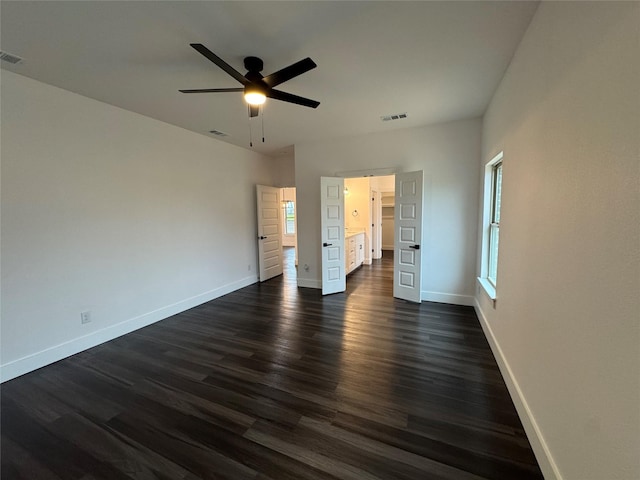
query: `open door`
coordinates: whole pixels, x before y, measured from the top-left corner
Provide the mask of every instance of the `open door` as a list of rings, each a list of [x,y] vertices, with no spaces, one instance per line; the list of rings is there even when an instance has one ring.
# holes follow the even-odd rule
[[[283,273],[283,263],[281,238],[280,203],[280,189],[268,186],[256,185],[257,197],[258,235],[259,269],[259,277],[260,283]]]
[[[346,286],[344,246],[344,178],[321,177],[321,228],[322,262],[322,295],[346,291]]]
[[[418,303],[421,301],[421,246],[422,224],[422,205],[423,172],[397,173],[395,177],[395,202],[394,282],[393,291],[394,297]]]

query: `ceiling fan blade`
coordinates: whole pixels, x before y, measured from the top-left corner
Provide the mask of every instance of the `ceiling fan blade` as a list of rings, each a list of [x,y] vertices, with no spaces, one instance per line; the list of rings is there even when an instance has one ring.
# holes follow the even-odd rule
[[[259,114],[259,106],[257,105],[249,105],[249,114],[250,118],[257,117]]]
[[[306,58],[302,60],[282,69],[263,78],[263,80],[269,87],[273,87],[291,79],[317,67],[311,58]]]
[[[242,84],[246,86],[250,83],[243,75],[232,67],[202,44],[196,44],[194,43],[189,45],[223,70]]]
[[[267,92],[267,97],[287,102],[309,107],[313,108],[317,108],[319,106],[320,102],[288,93],[273,89],[272,89]]]
[[[243,92],[245,88],[238,87],[240,88],[224,88],[202,89],[187,89],[179,90],[179,92],[184,93],[205,93],[228,92]]]

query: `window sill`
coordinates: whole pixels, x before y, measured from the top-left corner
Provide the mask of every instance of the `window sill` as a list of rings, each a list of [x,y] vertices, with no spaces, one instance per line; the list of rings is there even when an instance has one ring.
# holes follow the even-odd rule
[[[493,307],[495,308],[496,300],[497,299],[495,287],[485,278],[477,277],[477,280],[487,296],[491,299],[493,303]]]

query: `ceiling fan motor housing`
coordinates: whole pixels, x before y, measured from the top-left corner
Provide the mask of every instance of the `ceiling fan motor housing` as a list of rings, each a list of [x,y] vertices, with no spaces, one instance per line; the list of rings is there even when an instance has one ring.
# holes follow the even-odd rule
[[[245,95],[255,93],[267,96],[269,88],[263,80],[263,76],[259,73],[263,68],[263,62],[260,58],[252,56],[244,58],[244,67],[248,70],[244,77],[251,83],[246,85],[244,91]]]
[[[263,62],[260,58],[252,56],[244,57],[244,63],[245,69],[249,72],[259,72],[263,70]]]

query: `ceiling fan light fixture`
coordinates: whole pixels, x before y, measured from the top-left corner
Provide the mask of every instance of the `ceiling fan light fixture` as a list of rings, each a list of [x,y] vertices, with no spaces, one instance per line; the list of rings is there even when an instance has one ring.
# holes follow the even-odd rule
[[[246,102],[251,105],[261,105],[265,103],[266,99],[266,95],[262,91],[255,89],[246,89],[244,95]]]

